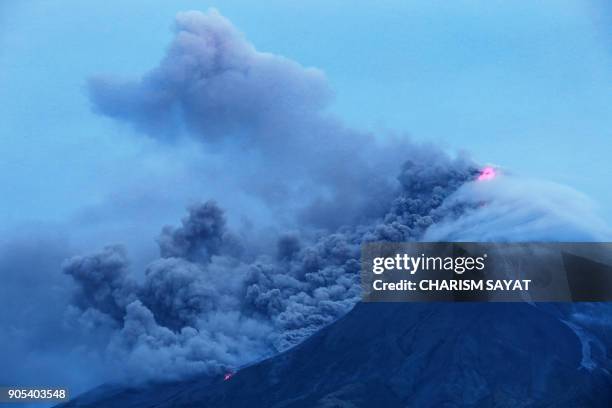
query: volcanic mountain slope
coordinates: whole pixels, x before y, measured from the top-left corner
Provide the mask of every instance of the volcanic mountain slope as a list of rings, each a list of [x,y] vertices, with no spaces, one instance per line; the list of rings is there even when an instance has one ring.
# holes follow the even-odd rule
[[[607,352],[596,354],[561,317],[561,306],[552,305],[455,303],[451,304],[362,303],[357,305],[348,315],[287,352],[239,371],[228,381],[210,377],[140,388],[101,387],[68,403],[66,407],[394,407],[608,407],[612,405],[612,380]]]

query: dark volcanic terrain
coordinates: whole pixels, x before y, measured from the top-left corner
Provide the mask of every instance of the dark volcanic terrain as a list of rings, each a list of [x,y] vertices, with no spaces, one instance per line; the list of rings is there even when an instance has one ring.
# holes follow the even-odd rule
[[[239,371],[229,380],[206,377],[139,388],[103,386],[69,402],[65,407],[280,407],[609,407],[612,402],[612,378],[609,373],[609,347],[603,349],[581,339],[564,320],[566,306],[546,304],[534,305],[523,303],[448,303],[444,304],[360,303],[346,316],[289,351]]]

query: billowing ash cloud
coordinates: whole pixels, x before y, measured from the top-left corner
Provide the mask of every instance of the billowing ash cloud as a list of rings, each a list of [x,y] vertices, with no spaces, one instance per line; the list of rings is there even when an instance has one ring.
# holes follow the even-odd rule
[[[399,167],[408,157],[428,154],[429,147],[413,146],[399,138],[382,142],[369,133],[348,128],[325,110],[331,100],[332,93],[323,73],[316,69],[304,67],[283,57],[257,51],[223,16],[213,10],[205,14],[193,11],[179,14],[176,19],[175,37],[160,65],[138,79],[120,80],[100,75],[89,82],[90,97],[96,111],[112,118],[128,123],[149,136],[163,141],[190,138],[201,143],[204,147],[225,157],[228,169],[243,191],[263,199],[268,206],[273,207],[275,215],[299,219],[320,227],[338,227],[342,224],[360,222],[385,213],[385,205],[393,196]]]
[[[260,227],[248,231],[232,230],[223,210],[213,200],[191,206],[181,225],[164,227],[158,239],[159,255],[144,271],[131,271],[124,250],[117,246],[107,247],[100,252],[68,259],[63,270],[76,284],[68,317],[74,326],[104,339],[89,345],[115,363],[128,378],[173,378],[196,373],[212,373],[251,362],[292,346],[348,312],[359,298],[358,272],[361,243],[369,241],[405,241],[464,237],[475,240],[523,238],[537,233],[552,240],[560,213],[547,206],[530,206],[530,201],[521,201],[518,189],[497,189],[495,182],[472,183],[479,171],[467,158],[452,158],[433,146],[415,144],[396,137],[381,142],[367,133],[348,128],[325,111],[331,93],[322,73],[278,56],[259,52],[226,20],[215,11],[182,13],[177,16],[175,38],[160,65],[139,79],[123,81],[99,77],[90,81],[90,97],[98,113],[129,123],[150,137],[162,140],[191,138],[207,151],[222,157],[235,184],[270,207],[273,220],[250,219]],[[511,226],[519,223],[525,234],[513,235]],[[203,164],[201,177],[214,181]],[[570,235],[584,227],[577,222]]]
[[[93,256],[76,256],[64,265],[64,272],[72,276],[78,286],[78,291],[74,298],[75,304],[82,309],[95,309],[115,319],[121,319],[122,311],[129,302],[132,291],[131,284],[127,276],[127,258],[125,250],[119,246],[110,246]]]
[[[160,252],[162,257],[183,257],[189,259],[207,259],[214,255],[218,254],[222,244],[225,232],[226,222],[224,215],[220,208],[211,201],[201,206],[192,206],[189,211],[189,216],[184,219],[180,228],[165,227],[158,241],[160,246]]]
[[[211,141],[220,137],[240,137],[240,130],[256,130],[244,136],[250,138],[262,138],[257,143],[275,143],[274,136],[265,141],[266,129],[290,124],[299,116],[311,115],[327,103],[330,97],[330,91],[322,72],[312,68],[305,68],[286,58],[256,51],[232,25],[216,11],[212,10],[205,14],[197,12],[179,13],[176,19],[176,36],[161,64],[138,81],[121,81],[99,77],[92,80],[90,86],[94,103],[102,113],[131,122],[140,129],[152,134],[173,133],[185,126],[200,138]],[[235,134],[227,134],[227,130],[235,130]]]
[[[171,378],[201,372],[214,372],[246,363],[289,348],[348,312],[359,299],[360,244],[365,241],[393,240],[400,241],[415,240],[442,216],[437,210],[447,197],[476,174],[473,166],[465,160],[454,160],[433,151],[426,162],[407,161],[399,176],[397,197],[386,203],[387,212],[373,223],[345,226],[329,233],[299,235],[294,232],[280,233],[273,252],[254,256],[235,249],[242,244],[227,228],[223,211],[212,201],[192,206],[179,228],[164,227],[159,241],[161,257],[151,263],[138,283],[126,276],[127,262],[122,247],[108,247],[95,254],[75,257],[65,262],[64,271],[78,284],[73,298],[78,320],[88,320],[87,328],[91,329],[91,318],[95,316],[103,331],[113,331],[105,353],[125,363],[123,369],[138,376]]]

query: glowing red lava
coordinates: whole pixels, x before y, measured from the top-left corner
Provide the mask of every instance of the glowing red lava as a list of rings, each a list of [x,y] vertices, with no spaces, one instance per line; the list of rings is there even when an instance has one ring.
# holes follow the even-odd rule
[[[230,372],[229,372],[225,374],[223,380],[226,381],[230,380],[233,377],[234,373]]]
[[[490,180],[496,177],[496,170],[492,167],[488,166],[483,168],[477,178],[478,181],[481,181]]]

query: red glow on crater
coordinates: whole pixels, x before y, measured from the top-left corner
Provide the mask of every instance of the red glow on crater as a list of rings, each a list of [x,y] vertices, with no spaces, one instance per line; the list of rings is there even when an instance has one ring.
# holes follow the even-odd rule
[[[495,169],[492,167],[488,166],[483,168],[477,178],[477,181],[481,181],[490,180],[496,177],[497,174]]]

